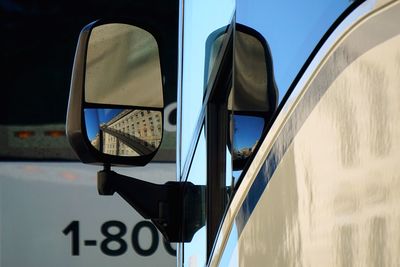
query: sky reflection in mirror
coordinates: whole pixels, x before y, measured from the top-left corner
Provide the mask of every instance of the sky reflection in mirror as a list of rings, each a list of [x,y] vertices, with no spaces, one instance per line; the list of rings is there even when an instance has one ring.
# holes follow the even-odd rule
[[[85,110],[84,108],[85,120],[86,128],[89,140],[93,140],[96,136],[98,133],[100,129],[100,125],[108,122],[112,119],[117,115],[123,111],[123,109],[110,109],[90,108],[86,108]]]

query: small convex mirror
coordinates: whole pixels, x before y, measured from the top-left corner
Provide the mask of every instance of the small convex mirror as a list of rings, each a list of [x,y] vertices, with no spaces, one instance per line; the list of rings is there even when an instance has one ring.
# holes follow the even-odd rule
[[[84,111],[87,134],[91,144],[100,152],[105,154],[119,156],[137,156],[148,155],[154,152],[160,146],[162,134],[162,122],[161,117],[162,115],[160,111],[137,109],[113,109],[91,108],[86,108]]]
[[[132,25],[120,23],[111,23],[97,26],[92,29],[88,42],[86,58],[84,90],[84,123],[87,137],[92,147],[103,154],[115,156],[132,157],[149,155],[155,152],[161,144],[163,126],[162,121],[163,93],[160,63],[157,42],[152,34],[143,29]]]

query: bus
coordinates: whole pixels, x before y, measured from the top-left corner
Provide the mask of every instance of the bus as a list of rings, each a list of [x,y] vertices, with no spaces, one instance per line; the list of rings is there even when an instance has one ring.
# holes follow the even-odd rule
[[[169,2],[180,7],[176,17],[167,16],[154,5],[150,7],[145,4],[129,17],[104,18],[87,25],[81,32],[76,50],[67,117],[67,136],[72,147],[82,162],[98,165],[97,185],[100,195],[119,194],[145,218],[150,219],[169,242],[177,242],[177,265],[184,266],[396,266],[400,263],[399,249],[400,231],[398,202],[400,143],[396,137],[400,134],[399,100],[400,72],[400,1],[380,0],[275,1],[245,0],[199,1],[182,0]],[[177,90],[177,156],[176,180],[164,184],[118,173],[115,166],[142,166],[148,164],[157,153],[164,134],[155,130],[157,113],[161,119],[164,112],[164,98],[173,90]],[[135,120],[126,114],[143,114]]]

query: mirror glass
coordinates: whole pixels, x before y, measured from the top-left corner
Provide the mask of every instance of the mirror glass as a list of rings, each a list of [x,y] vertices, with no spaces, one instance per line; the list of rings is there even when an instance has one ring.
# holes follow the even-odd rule
[[[242,170],[247,160],[254,150],[257,145],[265,126],[265,120],[263,117],[248,115],[240,115],[236,114],[232,116],[233,120],[231,123],[233,139],[233,151],[232,155],[233,165],[233,170]]]
[[[121,156],[139,156],[148,155],[157,150],[160,145],[162,137],[162,115],[161,111],[142,109],[120,109],[116,108],[112,109],[100,108],[85,108],[84,113],[86,130],[88,138],[93,147],[102,153],[110,155]]]
[[[89,38],[87,51],[85,77],[85,101],[88,103],[122,105],[159,108],[163,108],[163,98],[161,70],[158,47],[156,39],[147,31],[132,25],[117,23],[98,25],[93,28]]]
[[[204,81],[204,92],[206,92],[207,86],[206,86],[210,78],[213,68],[214,70],[215,62],[220,52],[224,40],[227,35],[225,30],[229,27],[227,26],[226,26],[215,31],[208,36],[206,43],[205,60]]]
[[[259,112],[267,112],[272,109],[270,102],[271,93],[268,91],[275,90],[274,88],[268,88],[268,73],[267,64],[266,45],[261,41],[251,34],[252,32],[247,33],[237,30],[235,36],[234,71],[235,69],[234,82],[234,97],[232,102],[234,111]]]

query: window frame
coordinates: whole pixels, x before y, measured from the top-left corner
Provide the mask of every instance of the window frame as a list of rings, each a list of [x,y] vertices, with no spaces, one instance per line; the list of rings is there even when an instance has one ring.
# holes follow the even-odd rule
[[[186,185],[197,148],[197,144],[204,125],[206,140],[206,171],[207,175],[206,180],[207,185],[206,196],[206,260],[208,262],[217,236],[226,208],[225,196],[226,192],[225,180],[226,174],[226,153],[228,122],[228,117],[227,102],[232,83],[233,61],[233,38],[235,17],[233,16],[230,23],[227,27],[226,34],[221,47],[221,51],[215,60],[213,68],[208,81],[204,95],[201,111],[198,118],[196,126],[185,162],[181,163],[183,167],[180,178]],[[217,154],[216,149],[214,144],[218,144]],[[218,179],[212,179],[215,175]],[[181,259],[186,258],[181,255]],[[181,171],[178,166],[178,172]],[[217,205],[217,213],[215,211]],[[183,247],[183,254],[185,249]]]

